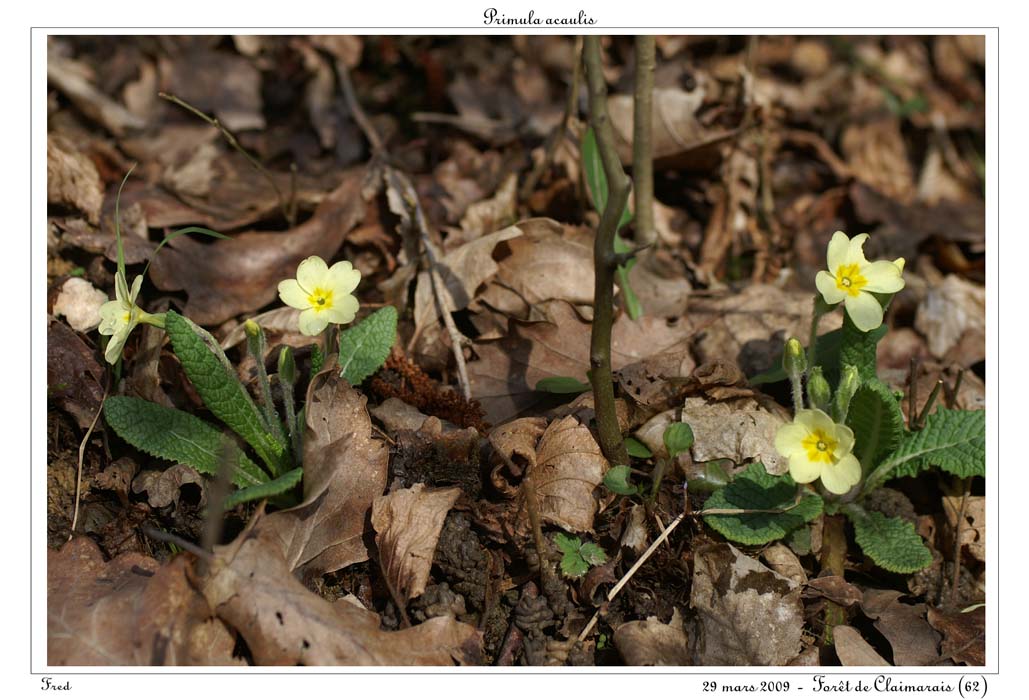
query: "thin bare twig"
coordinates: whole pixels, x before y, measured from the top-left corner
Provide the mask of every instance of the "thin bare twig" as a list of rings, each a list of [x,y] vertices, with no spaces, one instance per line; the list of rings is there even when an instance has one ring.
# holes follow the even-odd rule
[[[229,144],[233,148],[247,159],[250,164],[268,181],[277,196],[281,212],[291,228],[295,227],[295,202],[287,203],[286,199],[269,171],[252,155],[241,145],[229,129],[222,124],[218,118],[212,117],[175,95],[159,91],[158,96],[183,108],[218,129]]]
[[[105,402],[108,395],[108,388],[105,388],[104,393],[95,415],[90,425],[79,446],[78,454],[76,484],[74,507],[69,540],[73,537],[76,528],[80,505],[81,481],[83,469],[84,453],[85,447],[93,431],[102,411]]]
[[[462,347],[467,341],[458,330],[452,318],[452,311],[444,293],[445,288],[438,272],[440,264],[430,237],[428,224],[415,188],[404,173],[390,166],[386,166],[384,175],[387,185],[400,194],[408,214],[404,219],[405,223],[418,233],[424,250],[437,310],[448,332],[462,394],[466,400],[471,400],[471,391]],[[388,160],[388,153],[380,137],[357,100],[349,76],[348,68],[340,60],[336,64],[341,87],[352,116],[368,140],[375,154]]]

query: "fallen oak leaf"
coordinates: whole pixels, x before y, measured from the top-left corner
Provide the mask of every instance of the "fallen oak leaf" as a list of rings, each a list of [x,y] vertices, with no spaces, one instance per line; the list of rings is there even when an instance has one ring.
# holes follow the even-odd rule
[[[408,489],[400,489],[379,497],[373,503],[371,521],[377,534],[375,538],[380,562],[384,576],[397,605],[402,607],[425,591],[435,550],[446,515],[461,494],[461,489],[456,487],[445,489],[426,489],[424,484],[419,483]]]
[[[349,603],[338,601],[335,605],[307,589],[293,574],[283,555],[282,541],[268,528],[262,526],[263,513],[259,511],[249,527],[230,545],[215,548],[215,559],[201,589],[212,608],[242,635],[257,665],[387,665],[392,666],[474,664],[480,659],[481,634],[473,628],[447,617],[437,617],[416,626],[396,632],[382,631],[375,616]]]
[[[136,553],[126,553],[106,563],[98,546],[89,537],[77,537],[58,550],[49,550],[47,558],[47,663],[54,666],[121,665],[236,665],[242,662],[233,658],[234,638],[221,622],[213,618],[207,603],[188,581],[189,557],[179,555],[163,566],[153,559]]]
[[[306,399],[304,447],[304,499],[299,506],[267,516],[261,524],[261,528],[275,533],[282,546],[284,557],[291,570],[300,570],[304,577],[317,576],[366,560],[369,552],[364,540],[370,508],[374,500],[386,488],[388,452],[383,444],[372,437],[372,423],[366,407],[367,399],[338,376],[334,356],[325,361],[328,368],[311,380]]]
[[[602,481],[609,466],[590,430],[572,415],[552,422],[543,435],[536,450],[536,464],[528,468],[539,498],[539,511],[542,518],[571,532],[591,531],[598,504],[593,492]]]

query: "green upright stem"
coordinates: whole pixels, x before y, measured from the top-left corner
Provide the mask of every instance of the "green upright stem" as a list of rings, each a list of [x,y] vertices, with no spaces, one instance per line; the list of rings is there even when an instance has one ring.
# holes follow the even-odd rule
[[[614,277],[617,265],[614,249],[615,233],[629,194],[629,183],[618,157],[606,102],[607,92],[602,70],[599,36],[591,35],[584,38],[584,57],[589,96],[590,120],[594,130],[608,185],[608,200],[601,217],[594,244],[595,287],[594,300],[594,316],[591,335],[590,362],[599,444],[606,458],[614,464],[629,464],[629,459],[616,418],[611,360],[611,345],[614,297]]]
[[[633,167],[636,243],[640,245],[652,245],[656,240],[653,206],[653,152],[652,129],[653,90],[655,63],[655,40],[653,36],[637,36],[635,42],[636,64],[634,102]]]

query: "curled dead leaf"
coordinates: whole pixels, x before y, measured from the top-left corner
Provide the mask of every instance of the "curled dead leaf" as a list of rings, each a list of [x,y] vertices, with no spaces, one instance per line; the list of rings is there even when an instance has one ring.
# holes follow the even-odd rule
[[[552,422],[541,438],[536,453],[536,466],[530,470],[540,500],[539,507],[541,517],[569,531],[580,532],[591,530],[598,505],[593,491],[601,482],[609,466],[590,430],[572,415]]]
[[[382,570],[399,606],[422,594],[427,584],[435,550],[446,515],[461,494],[461,488],[426,489],[424,484],[415,484],[412,488],[398,490],[377,498],[373,503],[371,519],[377,534],[375,538]]]
[[[622,624],[614,631],[614,643],[629,666],[691,666],[688,648],[688,639],[683,627],[681,618],[677,608],[668,624],[663,623],[656,617],[650,617],[644,621],[634,621]]]

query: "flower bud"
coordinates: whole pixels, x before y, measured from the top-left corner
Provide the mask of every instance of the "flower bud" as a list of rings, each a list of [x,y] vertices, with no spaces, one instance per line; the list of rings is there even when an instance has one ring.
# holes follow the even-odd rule
[[[258,323],[251,319],[247,319],[244,323],[244,329],[248,337],[255,338],[260,337],[262,329]]]
[[[811,407],[827,412],[832,399],[830,386],[824,376],[820,366],[815,366],[810,371],[807,383],[807,391],[809,402]]]
[[[844,365],[841,371],[841,375],[836,396],[836,412],[841,421],[845,420],[851,400],[860,386],[861,382],[858,370],[855,366],[849,365]]]
[[[797,338],[790,338],[786,344],[783,356],[783,368],[790,377],[798,376],[803,374],[807,370],[806,357],[803,348]]]
[[[283,346],[280,352],[278,360],[278,374],[280,382],[291,385],[295,384],[296,378],[296,368],[293,350],[290,346]]]

